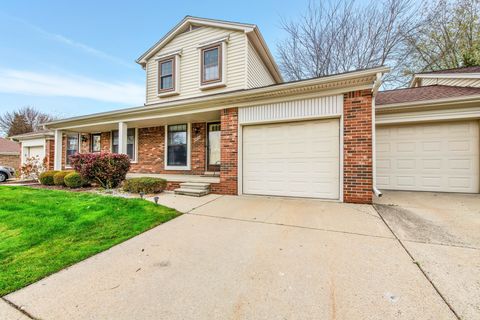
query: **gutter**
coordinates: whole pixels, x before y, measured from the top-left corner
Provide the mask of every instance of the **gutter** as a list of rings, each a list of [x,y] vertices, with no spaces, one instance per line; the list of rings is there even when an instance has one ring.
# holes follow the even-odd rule
[[[377,188],[376,183],[376,123],[375,116],[376,112],[375,103],[375,97],[382,83],[382,79],[383,75],[382,73],[377,73],[377,77],[372,90],[373,95],[372,100],[372,186],[373,184],[372,190],[377,198],[382,196],[381,191]]]

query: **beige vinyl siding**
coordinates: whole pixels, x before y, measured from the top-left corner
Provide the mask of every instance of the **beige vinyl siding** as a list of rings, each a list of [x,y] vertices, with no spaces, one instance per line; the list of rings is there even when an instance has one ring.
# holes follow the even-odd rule
[[[155,103],[218,93],[228,91],[236,90],[245,88],[245,70],[246,72],[244,53],[245,55],[246,35],[241,32],[224,29],[209,27],[202,27],[177,36],[151,58],[147,62],[146,68],[147,76],[147,104],[151,104]],[[229,35],[229,40],[226,46],[226,66],[226,86],[224,87],[202,91],[200,88],[200,50],[197,48],[203,43],[220,39]],[[156,56],[176,51],[182,49],[182,54],[180,58],[180,71],[179,94],[174,96],[162,97],[157,97],[157,78],[158,64],[155,58]]]
[[[266,67],[258,54],[250,42],[248,42],[247,59],[247,84],[248,88],[260,87],[276,83],[275,81]]]
[[[459,86],[468,87],[480,87],[480,79],[476,79],[454,78],[422,78],[421,80],[422,86],[435,85]]]

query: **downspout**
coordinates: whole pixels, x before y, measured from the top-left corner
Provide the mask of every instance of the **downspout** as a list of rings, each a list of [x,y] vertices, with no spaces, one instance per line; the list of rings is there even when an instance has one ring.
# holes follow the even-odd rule
[[[382,81],[382,73],[377,73],[376,79],[374,85],[372,89],[372,169],[373,191],[376,197],[381,197],[382,195],[381,191],[377,188],[376,183],[376,132],[375,109],[375,97],[381,85]]]

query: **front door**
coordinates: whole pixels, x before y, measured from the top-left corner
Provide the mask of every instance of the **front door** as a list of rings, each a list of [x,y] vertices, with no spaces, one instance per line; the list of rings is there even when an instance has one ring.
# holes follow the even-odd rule
[[[209,123],[207,133],[208,137],[207,146],[207,164],[208,162],[207,171],[214,171],[218,172],[220,169],[220,145],[221,123]]]

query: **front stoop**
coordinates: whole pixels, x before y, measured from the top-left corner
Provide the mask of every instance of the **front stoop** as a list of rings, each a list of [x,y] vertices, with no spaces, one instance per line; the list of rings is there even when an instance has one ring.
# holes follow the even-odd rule
[[[183,182],[185,183],[180,183],[180,188],[175,189],[174,192],[175,194],[191,196],[195,196],[199,197],[204,196],[210,193],[210,184],[208,183],[194,182]]]

